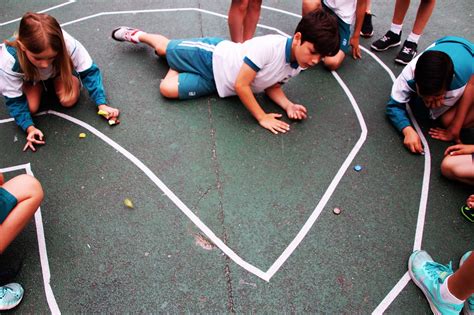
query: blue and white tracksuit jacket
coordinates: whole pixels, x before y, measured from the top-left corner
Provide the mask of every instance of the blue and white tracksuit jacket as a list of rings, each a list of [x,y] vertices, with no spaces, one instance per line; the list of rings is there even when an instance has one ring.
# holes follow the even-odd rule
[[[435,109],[430,109],[430,119],[436,119],[452,107],[462,96],[466,86],[474,72],[474,44],[464,38],[450,36],[439,39],[424,51],[431,50],[445,52],[451,59],[454,66],[454,76],[452,82],[445,95],[442,107]],[[414,75],[416,66],[419,56],[416,56],[403,70],[394,83],[391,92],[391,98],[386,107],[386,113],[390,120],[397,130],[401,131],[406,127],[411,125],[406,109],[406,105],[412,97],[417,97],[416,86]]]
[[[0,93],[4,96],[10,116],[14,118],[18,126],[25,130],[30,126],[34,125],[27,102],[26,96],[23,92],[24,75],[19,63],[16,48],[15,48],[4,43],[0,45]],[[92,60],[89,54],[82,44],[63,30],[63,34],[66,46],[72,61],[75,72],[77,72],[83,85],[88,91],[91,97],[97,105],[107,104],[105,93],[99,68]],[[42,80],[53,78],[59,74],[54,71],[52,65],[47,69],[38,69]]]

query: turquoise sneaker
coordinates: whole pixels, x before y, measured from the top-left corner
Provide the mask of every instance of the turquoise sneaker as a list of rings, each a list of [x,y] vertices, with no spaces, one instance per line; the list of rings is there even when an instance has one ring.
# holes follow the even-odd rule
[[[21,301],[23,297],[24,290],[20,284],[16,283],[11,283],[0,287],[0,311],[9,310],[17,306]]]
[[[409,273],[411,278],[417,286],[421,289],[428,301],[432,312],[437,315],[441,314],[445,315],[450,314],[458,314],[462,311],[463,304],[453,304],[443,301],[440,295],[440,286],[449,275],[453,274],[451,263],[447,266],[434,262],[431,256],[425,251],[415,251],[410,256],[408,264]]]
[[[474,315],[474,295],[472,295],[464,302],[463,314],[468,315]],[[460,261],[460,266],[462,266],[462,265],[467,258],[471,255],[472,251],[467,251],[462,257]]]

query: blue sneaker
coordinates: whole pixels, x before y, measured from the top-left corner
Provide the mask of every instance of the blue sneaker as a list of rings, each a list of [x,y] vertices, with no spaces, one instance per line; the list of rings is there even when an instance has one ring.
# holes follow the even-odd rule
[[[16,283],[11,283],[0,287],[0,311],[9,310],[17,306],[21,301],[23,297],[24,290],[20,284]]]
[[[449,275],[453,274],[451,263],[447,266],[434,262],[431,256],[425,251],[415,251],[410,256],[408,264],[409,273],[411,278],[417,286],[421,289],[428,301],[432,312],[437,315],[440,314],[458,314],[462,311],[463,304],[453,304],[443,301],[440,295],[440,286]]]
[[[474,295],[472,295],[464,302],[463,314],[468,315],[474,315]],[[471,255],[472,251],[467,251],[462,257],[460,261],[460,267],[464,263],[467,258]]]

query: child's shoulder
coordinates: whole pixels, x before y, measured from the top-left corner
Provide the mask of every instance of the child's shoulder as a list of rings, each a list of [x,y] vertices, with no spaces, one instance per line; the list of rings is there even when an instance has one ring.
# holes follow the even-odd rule
[[[4,43],[0,45],[0,68],[4,71],[9,72],[11,71],[16,72],[20,72],[20,68],[18,60],[17,51],[16,47],[6,44],[8,43]]]
[[[263,49],[273,47],[277,47],[285,44],[288,39],[288,38],[282,35],[276,34],[270,34],[268,35],[258,36],[251,39],[245,42],[244,45],[252,47],[253,46],[259,47],[259,48]]]

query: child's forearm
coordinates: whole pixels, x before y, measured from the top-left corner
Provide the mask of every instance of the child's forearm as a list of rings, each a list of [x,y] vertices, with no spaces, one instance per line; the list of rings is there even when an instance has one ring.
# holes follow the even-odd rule
[[[293,104],[287,97],[281,88],[282,87],[278,84],[277,84],[270,87],[265,90],[266,95],[274,102],[279,105],[279,106],[285,110],[287,110],[289,106]]]
[[[359,38],[365,14],[367,7],[367,0],[357,0],[356,13],[355,11],[356,16],[353,34],[352,37],[355,38]]]
[[[239,97],[241,101],[247,109],[257,121],[261,122],[260,121],[265,115],[266,114],[258,103],[250,87],[251,86],[243,85],[239,86],[239,85],[235,87],[236,93]]]

